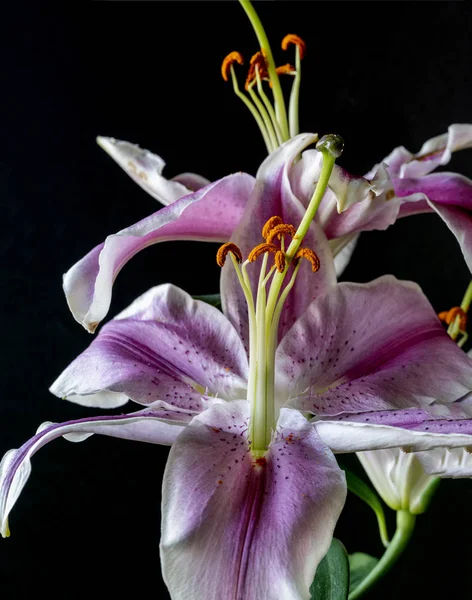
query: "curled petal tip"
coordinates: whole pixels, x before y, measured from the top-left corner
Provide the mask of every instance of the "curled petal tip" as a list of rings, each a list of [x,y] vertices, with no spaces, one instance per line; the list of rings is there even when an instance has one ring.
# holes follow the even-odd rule
[[[318,142],[316,146],[316,150],[323,152],[327,152],[335,158],[339,158],[343,151],[344,145],[344,141],[342,137],[338,135],[334,134],[330,134],[322,137]]]

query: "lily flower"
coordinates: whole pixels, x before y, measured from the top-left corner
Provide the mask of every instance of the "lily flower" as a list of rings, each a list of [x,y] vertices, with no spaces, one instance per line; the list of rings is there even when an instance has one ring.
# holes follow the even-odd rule
[[[164,578],[173,599],[229,597],[306,600],[319,561],[327,551],[346,493],[345,478],[332,453],[403,447],[420,452],[436,448],[468,448],[471,442],[472,421],[464,409],[460,419],[434,414],[436,401],[454,406],[472,390],[472,362],[446,334],[429,303],[416,285],[387,276],[368,284],[335,283],[331,248],[312,215],[322,199],[333,162],[326,150],[320,181],[306,212],[300,207],[301,222],[297,229],[274,212],[259,233],[258,243],[247,252],[257,222],[280,205],[280,196],[267,195],[268,203],[254,202],[251,225],[242,221],[231,242],[219,249],[217,260],[223,267],[222,285],[223,313],[171,285],[154,287],[101,329],[95,341],[67,368],[52,387],[52,393],[89,406],[118,406],[129,398],[145,408],[126,415],[82,419],[61,424],[45,424],[27,444],[6,454],[0,466],[0,522],[2,534],[8,534],[8,516],[29,475],[31,456],[44,444],[60,436],[78,442],[95,433],[157,443],[172,444],[163,484],[163,514],[161,557]]]

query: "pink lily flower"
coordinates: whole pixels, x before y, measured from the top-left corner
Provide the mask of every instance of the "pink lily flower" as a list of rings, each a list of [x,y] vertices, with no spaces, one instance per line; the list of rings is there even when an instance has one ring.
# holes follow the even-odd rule
[[[85,405],[103,407],[120,406],[129,399],[145,407],[134,413],[43,425],[35,436],[19,449],[7,452],[0,466],[0,525],[3,535],[8,535],[8,516],[30,473],[32,455],[46,443],[60,436],[80,442],[94,433],[172,446],[163,482],[163,515],[161,559],[164,578],[174,600],[194,597],[215,600],[228,597],[306,600],[317,566],[327,550],[347,492],[344,476],[332,452],[353,452],[402,447],[426,456],[425,469],[431,469],[435,448],[465,449],[471,446],[472,424],[464,399],[472,389],[472,362],[446,333],[417,285],[387,276],[368,284],[336,283],[331,248],[318,223],[312,221],[303,233],[307,247],[300,248],[299,237],[286,221],[298,222],[305,212],[303,205],[284,202],[276,179],[253,196],[229,246],[222,278],[223,313],[171,285],[154,287],[101,329],[93,343],[65,370],[51,388],[54,394]],[[284,216],[263,231],[264,243],[260,245],[262,223],[282,210]],[[299,248],[293,269],[288,267],[292,244]],[[278,235],[293,238],[290,246],[275,243]],[[240,266],[235,261],[239,252],[251,258]],[[270,267],[268,252],[276,252],[275,266]]]

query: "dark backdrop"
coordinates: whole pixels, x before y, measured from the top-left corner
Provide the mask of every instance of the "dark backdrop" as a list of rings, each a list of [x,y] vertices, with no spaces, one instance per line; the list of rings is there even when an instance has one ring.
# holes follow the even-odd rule
[[[166,158],[168,176],[190,169],[213,179],[239,169],[254,173],[265,154],[262,141],[246,110],[218,74],[224,54],[236,48],[248,57],[258,48],[251,29],[237,2],[158,2],[154,3],[92,3],[69,15],[36,5],[4,19],[1,109],[0,185],[3,233],[0,242],[1,280],[1,356],[0,453],[23,443],[44,420],[59,421],[95,413],[50,396],[47,386],[92,339],[70,316],[61,289],[61,274],[105,237],[156,210],[156,202],[138,187],[94,144],[97,133],[139,143]],[[342,133],[347,144],[340,164],[360,174],[400,143],[416,152],[424,140],[446,131],[448,124],[471,120],[470,13],[463,2],[375,3],[262,2],[257,5],[280,63],[288,59],[278,48],[279,40],[290,31],[305,37],[309,49],[303,65],[301,117],[302,130]],[[59,439],[34,457],[32,476],[11,517],[12,538],[0,541],[0,585],[3,598],[29,598],[40,589],[48,598],[97,597],[168,597],[161,584],[158,550],[161,481],[168,449],[96,436],[77,446]],[[417,533],[396,570],[370,598],[469,598],[472,481],[443,481],[430,511],[418,519]],[[470,279],[455,241],[438,218],[428,215],[398,223],[387,232],[364,234],[344,278],[364,282],[387,272],[419,282],[438,311],[457,304]],[[146,249],[125,268],[116,281],[111,316],[151,286],[170,281],[195,294],[217,291],[219,270],[214,263],[215,246],[195,243],[168,243]],[[381,552],[374,519],[363,503],[350,496],[336,532],[350,551]],[[472,177],[471,151],[455,156],[451,168]],[[198,252],[198,272],[185,258]]]

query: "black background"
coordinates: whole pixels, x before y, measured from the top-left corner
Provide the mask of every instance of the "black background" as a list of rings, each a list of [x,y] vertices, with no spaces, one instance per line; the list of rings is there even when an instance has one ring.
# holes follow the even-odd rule
[[[0,453],[23,443],[44,420],[61,421],[97,413],[52,397],[47,388],[65,367],[92,339],[70,316],[61,289],[61,274],[108,234],[139,220],[159,206],[127,177],[94,142],[96,134],[115,136],[149,148],[166,159],[168,177],[188,169],[214,179],[237,170],[254,173],[264,156],[263,143],[248,113],[218,74],[224,54],[236,48],[248,57],[258,49],[251,29],[237,2],[105,3],[84,4],[78,15],[36,6],[4,19],[1,85],[0,199],[3,231],[0,242],[1,280],[1,354]],[[416,152],[426,139],[446,131],[448,124],[471,120],[470,12],[463,2],[325,2],[259,2],[257,6],[280,64],[292,60],[278,48],[283,35],[293,31],[305,38],[309,50],[303,63],[301,130],[342,133],[346,143],[341,165],[361,174],[401,143]],[[60,439],[42,450],[33,460],[33,474],[10,519],[12,538],[0,541],[1,598],[28,598],[42,590],[49,598],[145,597],[168,598],[161,581],[158,550],[161,481],[168,449],[107,438],[94,437],[77,446]],[[429,512],[418,519],[417,532],[400,564],[369,598],[470,598],[471,481],[443,481]],[[388,272],[420,283],[437,311],[458,304],[470,278],[457,245],[439,219],[430,214],[400,222],[386,232],[364,234],[343,279],[363,282]],[[218,274],[212,244],[169,243],[147,249],[126,266],[115,285],[111,316],[152,285],[170,281],[195,294],[217,292]],[[374,518],[361,502],[350,496],[336,533],[349,550],[381,554]],[[471,150],[455,156],[449,168],[472,177]],[[195,269],[186,258],[197,253],[199,269]]]

